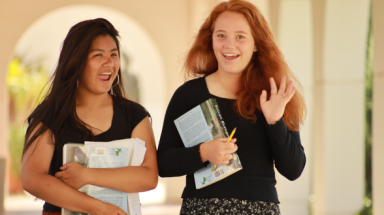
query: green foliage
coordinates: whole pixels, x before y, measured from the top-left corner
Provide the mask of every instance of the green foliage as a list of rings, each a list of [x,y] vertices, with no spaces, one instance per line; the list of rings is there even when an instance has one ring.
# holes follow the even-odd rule
[[[372,209],[372,202],[371,198],[365,197],[364,202],[363,208],[358,212],[357,211],[356,215],[371,215],[373,214]]]
[[[10,124],[9,128],[9,148],[11,164],[11,170],[15,176],[20,177],[21,173],[21,159],[24,142],[24,134],[25,136],[24,124],[34,105],[38,103],[38,97],[48,79],[47,72],[41,66],[25,65],[21,57],[15,57],[9,64],[6,82],[9,95],[10,112],[9,119]]]
[[[372,149],[372,100],[373,66],[373,52],[374,44],[372,28],[372,12],[370,11],[369,27],[368,31],[367,46],[366,56],[365,89],[365,142],[365,196],[364,205],[362,209],[356,215],[372,215],[372,157],[371,153]]]
[[[9,147],[10,154],[11,160],[10,158],[11,166],[11,170],[16,177],[20,178],[21,176],[21,162],[20,162],[22,154],[24,142],[24,132],[23,127],[19,126],[10,126],[9,133],[9,138],[10,142]]]
[[[32,106],[36,101],[48,78],[47,73],[41,66],[25,65],[20,57],[15,57],[9,65],[7,78],[6,80],[9,94],[11,100],[14,100],[15,109],[18,110],[30,111]]]

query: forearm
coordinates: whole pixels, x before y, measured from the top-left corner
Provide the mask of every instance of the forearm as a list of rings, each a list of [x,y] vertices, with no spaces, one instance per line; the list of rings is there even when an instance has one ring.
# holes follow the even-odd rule
[[[48,202],[53,205],[71,210],[72,211],[94,214],[97,214],[106,205],[98,200],[82,193],[66,184],[54,176],[48,174],[52,157],[54,153],[54,145],[52,142],[50,130],[47,130],[35,140],[23,155],[22,164],[22,171],[21,173],[22,185],[25,190],[38,198]],[[35,128],[35,130],[40,128]]]
[[[155,188],[157,184],[158,178],[157,172],[147,167],[139,166],[128,166],[130,167],[114,168],[87,168],[87,184],[90,184],[103,187],[107,187],[113,189],[123,191],[128,193],[141,192],[151,190]]]
[[[160,139],[157,153],[158,159],[159,175],[162,177],[171,177],[180,176],[188,174],[192,174],[196,171],[204,167],[199,151],[199,145],[189,148],[185,148],[179,133],[175,125],[174,120],[186,113],[200,103],[195,103],[194,99],[190,95],[190,89],[184,85],[176,90],[169,104],[165,115],[162,132]]]
[[[159,175],[162,177],[171,177],[180,176],[188,174],[192,174],[198,170],[204,167],[204,165],[201,159],[199,151],[199,145],[189,148],[179,147],[159,148],[158,155]]]
[[[82,193],[75,189],[67,185],[58,179],[50,175],[46,174],[37,174],[31,177],[23,177],[23,187],[25,190],[38,198],[50,203],[51,204],[56,206],[65,208],[72,211],[94,214],[99,210],[98,208],[100,205],[100,201],[87,195]]]
[[[292,132],[288,130],[283,119],[282,119],[273,125],[267,125],[267,130],[269,138],[273,152],[275,161],[275,165],[279,172],[283,175],[290,180],[294,180],[298,178],[301,174],[304,168],[306,162],[306,158],[303,147],[301,145],[299,132]]]

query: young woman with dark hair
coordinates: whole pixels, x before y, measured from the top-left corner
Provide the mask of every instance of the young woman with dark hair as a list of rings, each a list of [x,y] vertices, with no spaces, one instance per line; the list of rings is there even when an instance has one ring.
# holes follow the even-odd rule
[[[301,86],[286,63],[282,54],[276,44],[267,22],[255,6],[248,2],[240,0],[231,0],[217,5],[202,25],[191,48],[188,52],[184,66],[186,77],[194,78],[177,89],[170,102],[166,113],[158,150],[159,173],[161,177],[170,177],[186,175],[186,186],[182,195],[183,202],[180,214],[280,214],[277,194],[274,167],[289,180],[295,180],[300,176],[306,163],[306,159],[299,135],[299,124],[303,123],[306,109],[301,91]],[[228,143],[226,138],[220,138],[189,148],[185,148],[173,121],[180,116],[209,98],[216,98],[228,131],[237,128],[235,139]],[[220,181],[201,189],[196,189],[193,173],[206,166],[208,161],[215,164],[226,165],[236,150],[243,166],[242,170]],[[279,84],[274,82],[280,80]]]
[[[100,201],[78,191],[78,189],[87,184],[110,188],[127,192],[137,192],[150,190],[156,188],[158,176],[155,141],[148,112],[140,105],[125,98],[120,67],[120,51],[118,37],[118,32],[109,21],[100,18],[81,22],[73,26],[64,40],[57,67],[51,80],[48,92],[41,103],[37,106],[28,119],[29,124],[26,134],[22,162],[22,182],[24,189],[33,195],[45,201],[43,214],[60,214],[61,207],[74,211],[95,214],[126,214],[123,210],[114,205]],[[138,167],[130,167],[110,169],[85,168],[74,162],[62,166],[62,148],[65,143],[84,143],[84,141],[112,141],[126,138],[139,138],[145,141],[145,145],[147,149],[143,164]]]

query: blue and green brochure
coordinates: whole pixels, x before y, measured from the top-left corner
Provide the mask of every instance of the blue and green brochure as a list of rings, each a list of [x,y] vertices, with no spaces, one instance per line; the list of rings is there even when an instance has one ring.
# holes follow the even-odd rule
[[[218,105],[215,99],[211,98],[202,103],[184,114],[175,120],[174,122],[185,147],[189,148],[199,144],[205,142],[219,138],[228,138],[229,135],[223,119]],[[233,152],[233,158],[228,165],[219,165],[214,169],[214,164],[210,163],[205,167],[195,172],[194,175],[196,189],[200,189],[219,181],[229,176],[242,169],[242,166],[238,154]]]

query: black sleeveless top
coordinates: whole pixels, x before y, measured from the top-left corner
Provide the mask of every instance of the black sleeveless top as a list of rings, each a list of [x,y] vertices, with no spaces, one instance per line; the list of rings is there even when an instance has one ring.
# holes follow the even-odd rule
[[[131,102],[127,104],[120,104],[113,96],[113,115],[111,127],[106,131],[98,135],[94,136],[85,135],[80,131],[72,126],[68,124],[65,127],[64,135],[59,139],[58,138],[59,147],[55,147],[53,156],[50,165],[49,174],[53,176],[60,170],[59,168],[63,165],[62,158],[63,153],[62,150],[64,144],[69,142],[74,143],[84,143],[84,141],[110,141],[122,139],[131,138],[131,134],[136,125],[142,121],[146,116],[150,116],[146,109],[137,103]],[[61,208],[46,202],[43,207],[46,212],[60,212]]]

